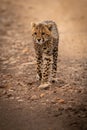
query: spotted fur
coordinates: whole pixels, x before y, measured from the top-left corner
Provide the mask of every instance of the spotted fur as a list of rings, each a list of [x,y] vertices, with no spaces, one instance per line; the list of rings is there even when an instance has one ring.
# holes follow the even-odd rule
[[[40,81],[41,79],[41,84],[42,86],[40,87],[47,86],[43,84],[49,84],[49,80],[54,81],[56,77],[57,67],[58,51],[58,46],[59,38],[57,26],[55,23],[56,22],[50,21],[45,21],[37,24],[33,23],[32,26],[32,36],[34,44],[35,52],[36,52],[37,68],[37,72],[39,79]]]

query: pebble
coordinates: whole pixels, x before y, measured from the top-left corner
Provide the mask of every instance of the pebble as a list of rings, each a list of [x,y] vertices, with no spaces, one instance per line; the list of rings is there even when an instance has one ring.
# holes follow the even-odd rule
[[[39,98],[35,95],[34,95],[29,99],[33,100],[37,100]]]

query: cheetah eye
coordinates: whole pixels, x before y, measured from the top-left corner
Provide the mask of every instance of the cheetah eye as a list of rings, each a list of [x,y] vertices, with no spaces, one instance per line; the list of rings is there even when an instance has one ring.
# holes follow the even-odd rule
[[[46,33],[42,32],[42,36],[43,35]]]
[[[38,33],[34,32],[35,35],[38,35],[36,34]]]

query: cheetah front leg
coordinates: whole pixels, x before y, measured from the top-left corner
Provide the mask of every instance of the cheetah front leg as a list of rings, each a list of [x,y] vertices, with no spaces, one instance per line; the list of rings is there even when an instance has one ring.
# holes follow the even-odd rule
[[[48,88],[50,86],[49,77],[51,66],[51,62],[52,56],[47,54],[44,54],[43,59],[43,68],[42,72],[43,70],[42,75],[41,86],[40,84],[39,88],[44,89]]]

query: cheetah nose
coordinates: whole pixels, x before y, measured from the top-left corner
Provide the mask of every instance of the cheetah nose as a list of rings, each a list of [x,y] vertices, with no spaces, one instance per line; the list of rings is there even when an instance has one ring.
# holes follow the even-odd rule
[[[41,39],[37,39],[38,41],[39,43]]]

